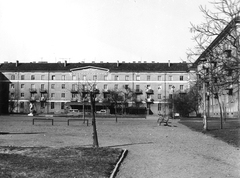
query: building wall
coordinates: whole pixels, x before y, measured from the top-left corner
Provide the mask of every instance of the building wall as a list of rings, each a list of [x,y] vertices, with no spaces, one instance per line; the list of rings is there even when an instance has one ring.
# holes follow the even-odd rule
[[[9,101],[14,101],[17,103],[15,109],[14,107],[13,112],[24,113],[29,113],[29,104],[31,100],[35,101],[34,104],[37,113],[62,113],[66,111],[62,103],[70,102],[72,99],[72,94],[73,85],[80,86],[87,82],[91,83],[92,82],[96,83],[97,87],[101,92],[106,84],[108,89],[114,89],[117,85],[119,90],[123,89],[124,85],[128,85],[132,90],[136,89],[138,84],[139,89],[142,90],[142,94],[136,96],[143,101],[143,106],[147,106],[145,100],[147,97],[146,91],[147,87],[151,88],[154,92],[150,97],[155,100],[150,106],[150,108],[154,114],[161,112],[169,113],[171,109],[169,109],[168,105],[164,103],[165,99],[169,99],[169,96],[174,92],[187,89],[191,80],[193,79],[190,73],[184,72],[180,72],[176,73],[172,72],[167,73],[161,72],[140,72],[136,73],[130,72],[116,72],[98,71],[95,69],[88,70],[64,71],[54,72],[52,71],[48,72],[44,71],[40,72],[31,71],[21,72],[4,72],[3,75],[10,81],[9,88]],[[42,93],[41,87],[47,91]],[[97,75],[97,79],[93,79],[95,75]],[[99,95],[103,97],[102,93]],[[79,96],[76,97],[80,100]],[[172,88],[174,86],[174,91]],[[131,103],[129,103],[130,107]]]

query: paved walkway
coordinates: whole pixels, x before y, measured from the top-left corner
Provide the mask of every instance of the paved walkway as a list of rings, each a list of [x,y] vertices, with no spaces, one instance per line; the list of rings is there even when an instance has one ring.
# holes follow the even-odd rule
[[[210,177],[215,178],[233,177],[240,178],[240,150],[221,141],[201,133],[195,132],[180,124],[176,120],[172,120],[171,127],[149,125],[140,129],[134,129],[128,130],[132,137],[132,144],[124,145],[120,147],[129,150],[129,151],[127,156],[122,164],[116,178],[202,178]],[[151,117],[151,119],[156,121],[156,118]]]

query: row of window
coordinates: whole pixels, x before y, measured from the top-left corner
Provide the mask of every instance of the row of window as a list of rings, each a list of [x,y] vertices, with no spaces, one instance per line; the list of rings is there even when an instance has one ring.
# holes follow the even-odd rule
[[[77,90],[78,89],[78,85],[76,84],[72,84],[72,88],[73,90]],[[104,90],[107,90],[108,89],[108,85],[106,84],[104,84],[103,87]],[[66,85],[65,84],[61,84],[61,89],[66,89]],[[36,89],[36,88],[35,84],[31,84],[31,89]],[[25,84],[20,84],[20,88],[23,89],[25,88]],[[55,89],[56,84],[51,84],[51,89]],[[114,87],[114,89],[119,89],[119,85],[117,84],[115,84]],[[10,84],[10,88],[13,89],[15,88],[15,85],[14,84]],[[41,89],[46,89],[45,86],[45,84],[41,84],[41,88],[40,86]],[[173,85],[170,85],[168,86],[170,91],[171,90],[173,89]],[[140,90],[140,85],[136,85],[136,90]],[[179,90],[183,90],[184,88],[183,84],[182,86],[181,84]],[[158,90],[161,90],[162,89],[162,85],[159,85],[158,88]],[[124,85],[124,88],[127,89],[129,88],[129,85]],[[150,85],[147,85],[147,89],[151,89]],[[87,88],[86,87],[86,85],[83,85],[83,89]]]
[[[125,75],[125,81],[129,81],[130,80],[130,76],[129,75]],[[158,81],[162,81],[165,80],[164,77],[160,76],[158,76]],[[41,80],[46,80],[47,75],[41,75]],[[76,78],[78,77],[75,75],[74,75],[72,76],[72,80],[73,80],[77,81],[75,80],[81,80]],[[51,75],[51,79],[49,80],[56,80],[56,75]],[[117,75],[115,75],[114,78],[115,81],[119,81],[119,76]],[[34,80],[36,79],[35,75],[31,75],[30,78],[30,80]],[[92,78],[95,82],[98,78],[97,75],[93,75],[93,78]],[[140,81],[141,79],[140,80],[140,75],[136,75],[136,81]],[[173,76],[168,76],[168,81],[172,81],[173,80]],[[147,81],[151,81],[151,76],[149,75],[147,75]],[[61,78],[61,80],[66,80],[66,76],[64,75],[62,75]],[[83,80],[87,80],[87,76],[85,75],[83,75],[82,78]],[[108,76],[106,75],[104,75],[104,80],[106,81],[108,80]],[[184,76],[179,76],[179,80],[182,81],[183,81]],[[11,75],[11,80],[15,80],[15,75]],[[21,80],[25,80],[25,75],[21,75]]]

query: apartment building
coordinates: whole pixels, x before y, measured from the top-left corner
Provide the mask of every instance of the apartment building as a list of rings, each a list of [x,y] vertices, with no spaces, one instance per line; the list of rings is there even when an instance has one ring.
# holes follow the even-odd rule
[[[231,21],[203,52],[196,61],[195,64],[197,67],[197,72],[199,76],[199,82],[202,80],[204,87],[200,86],[203,97],[205,94],[205,105],[203,104],[204,100],[203,99],[200,109],[203,114],[205,110],[206,115],[210,117],[219,117],[222,115],[223,118],[240,117],[240,88],[239,80],[240,62],[239,58],[240,46],[240,18],[238,17]],[[204,109],[203,106],[207,107]]]
[[[169,101],[175,92],[183,91],[190,87],[191,81],[194,81],[194,72],[189,70],[189,66],[186,62],[180,63],[161,63],[151,62],[153,63],[139,62],[127,63],[123,62],[111,63],[95,62],[89,63],[60,63],[35,62],[31,63],[21,63],[17,60],[16,63],[2,63],[0,67],[2,88],[4,95],[2,101],[9,106],[6,112],[6,106],[3,112],[29,113],[29,104],[33,103],[37,113],[62,113],[66,111],[66,108],[79,108],[83,105],[89,105],[88,102],[83,102],[81,95],[79,93],[79,87],[83,90],[93,84],[99,90],[97,106],[110,107],[101,101],[106,98],[109,90],[123,90],[129,87],[136,95],[136,100],[132,101],[128,100],[128,106],[146,107],[149,113],[157,114],[161,112],[166,114],[172,112],[172,107]]]

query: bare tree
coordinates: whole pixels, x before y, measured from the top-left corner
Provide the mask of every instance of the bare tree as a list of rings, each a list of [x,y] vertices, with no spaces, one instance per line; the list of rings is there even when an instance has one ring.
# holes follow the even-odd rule
[[[223,108],[225,97],[227,94],[231,95],[233,90],[237,95],[239,101],[239,62],[240,64],[239,55],[239,30],[236,25],[240,22],[239,13],[240,15],[240,0],[217,0],[210,2],[214,8],[214,12],[206,8],[207,7],[200,6],[200,9],[205,19],[203,23],[197,25],[191,24],[191,32],[194,33],[193,39],[196,43],[196,47],[195,45],[194,48],[188,50],[188,59],[193,62],[198,58],[196,62],[198,66],[198,71],[199,78],[198,82],[202,84],[204,90],[203,95],[207,94],[206,99],[210,98],[215,100],[218,104],[220,113],[220,117],[221,121],[220,128],[223,128]],[[206,125],[204,128],[207,129]]]

